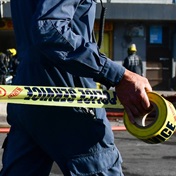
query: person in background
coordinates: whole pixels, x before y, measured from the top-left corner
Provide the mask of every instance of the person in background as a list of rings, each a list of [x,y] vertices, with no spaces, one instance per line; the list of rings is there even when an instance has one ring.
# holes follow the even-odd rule
[[[0,52],[0,85],[5,85],[6,83],[6,75],[8,70],[7,66],[7,62],[8,58],[6,54],[2,52]]]
[[[137,56],[137,49],[135,44],[131,44],[128,48],[127,52],[128,54],[128,56],[124,59],[123,66],[127,69],[142,76],[144,76],[143,69],[143,65],[142,60],[138,54]]]
[[[16,49],[12,48],[10,48],[6,50],[7,55],[11,60],[11,58],[16,56],[17,54],[17,53]]]
[[[35,93],[35,98],[37,98],[38,86],[58,87],[58,92],[60,87],[73,88],[77,87],[90,89],[96,87],[96,81],[102,84],[109,88],[113,86],[118,97],[125,109],[132,123],[134,123],[136,117],[146,114],[150,108],[150,103],[146,91],[153,91],[147,79],[126,69],[101,53],[97,44],[92,38],[96,9],[96,0],[11,0],[11,10],[12,18],[17,45],[18,56],[20,63],[18,67],[16,76],[12,84],[19,85],[33,86]],[[104,108],[94,108],[76,107],[40,106],[21,104],[7,104],[7,120],[11,127],[3,146],[4,149],[2,161],[3,165],[0,176],[48,176],[55,161],[60,168],[64,176],[123,176],[122,165],[122,157],[117,147],[114,142],[114,136]],[[38,92],[38,98],[42,95]]]
[[[19,62],[16,49],[14,48],[9,48],[11,49],[7,49],[7,55],[9,59],[8,68],[8,73],[14,78],[16,74],[17,68],[19,64]]]

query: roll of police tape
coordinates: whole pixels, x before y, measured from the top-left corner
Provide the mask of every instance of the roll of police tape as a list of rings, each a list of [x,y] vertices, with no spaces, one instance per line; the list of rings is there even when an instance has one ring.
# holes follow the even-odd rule
[[[174,133],[176,129],[176,111],[172,103],[168,101],[158,94],[159,93],[153,92],[147,92],[150,101],[153,106],[153,110],[149,113],[146,115],[142,117],[137,117],[135,118],[135,122],[133,125],[130,121],[126,112],[124,114],[124,123],[129,133],[141,140],[147,143],[154,144],[160,143],[165,141],[169,139]]]

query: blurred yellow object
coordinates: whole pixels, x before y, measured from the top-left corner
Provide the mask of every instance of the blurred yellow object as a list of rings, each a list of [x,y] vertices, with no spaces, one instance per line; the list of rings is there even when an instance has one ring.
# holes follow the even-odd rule
[[[101,89],[101,84],[97,82],[96,85],[97,89]]]
[[[136,52],[137,50],[136,45],[135,44],[131,44],[129,47],[129,51],[131,51]]]
[[[13,55],[11,56],[15,56],[17,53],[16,49],[12,48],[7,50],[8,51]]]

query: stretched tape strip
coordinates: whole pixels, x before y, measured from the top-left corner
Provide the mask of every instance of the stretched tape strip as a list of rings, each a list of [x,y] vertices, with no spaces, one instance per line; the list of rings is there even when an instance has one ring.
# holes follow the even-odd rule
[[[4,102],[18,104],[40,105],[51,106],[79,107],[96,108],[115,108],[124,109],[117,97],[115,91],[108,90],[81,88],[54,87],[34,86],[26,86],[4,85],[0,85],[0,102]],[[136,124],[131,124],[127,115],[124,111],[124,123],[128,132],[129,132],[136,137],[141,140],[148,143],[160,143],[165,141],[169,139],[175,131],[176,127],[176,113],[175,109],[171,103],[163,98],[158,94],[154,92],[149,92],[148,95],[150,101],[153,106],[154,111],[143,117],[136,117]],[[145,119],[150,119],[151,121],[150,123]],[[149,115],[155,113],[154,117]]]
[[[78,88],[56,87],[31,86],[17,86],[7,85],[3,85],[1,86],[0,87],[0,102],[5,102],[19,104],[43,105],[50,106],[56,106],[77,107],[99,108],[123,108],[114,91],[110,91],[98,89]]]

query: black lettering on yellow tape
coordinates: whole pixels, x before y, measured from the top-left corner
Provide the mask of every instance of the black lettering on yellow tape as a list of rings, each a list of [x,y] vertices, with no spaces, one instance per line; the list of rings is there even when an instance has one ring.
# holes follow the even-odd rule
[[[147,143],[155,144],[163,142],[167,140],[174,134],[176,127],[176,125],[175,125],[172,123],[168,121],[165,128],[157,135],[148,139],[144,139],[143,141]]]
[[[71,103],[72,102],[73,102],[76,97],[76,92],[75,90],[71,88],[67,89],[61,88],[51,88],[35,87],[28,87],[26,86],[23,88],[27,90],[27,96],[23,98],[25,99],[23,100],[29,100],[38,101],[36,100],[43,101],[52,101],[57,102],[62,101],[60,102],[66,101]]]
[[[112,91],[108,91],[104,90],[105,91],[100,90],[82,89],[66,88],[38,87],[25,86],[24,89],[27,90],[27,96],[24,97],[24,100],[35,101],[45,101],[62,102],[75,103],[76,100],[78,104],[88,104],[86,105],[93,104],[98,104],[111,105],[115,105],[118,103],[116,93]]]

